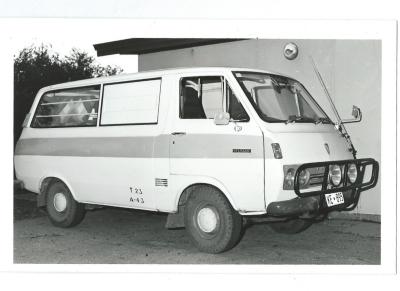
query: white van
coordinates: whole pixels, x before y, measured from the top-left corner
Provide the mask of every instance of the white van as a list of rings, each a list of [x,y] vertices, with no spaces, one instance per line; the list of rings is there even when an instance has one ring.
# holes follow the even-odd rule
[[[332,210],[353,210],[357,204],[361,192],[375,186],[378,178],[378,163],[372,159],[356,159],[354,148],[342,122],[333,123],[300,82],[289,77],[264,71],[239,68],[187,68],[129,74],[71,82],[47,87],[40,90],[24,123],[24,128],[15,150],[15,169],[17,178],[22,181],[25,188],[38,194],[38,206],[46,207],[50,221],[56,226],[71,227],[81,222],[88,207],[93,204],[165,212],[169,213],[167,227],[185,227],[196,245],[201,251],[213,253],[223,252],[235,246],[242,234],[244,218],[255,217],[271,221],[271,227],[277,231],[291,233],[300,232]],[[361,120],[361,112],[356,107],[354,119],[347,122]]]

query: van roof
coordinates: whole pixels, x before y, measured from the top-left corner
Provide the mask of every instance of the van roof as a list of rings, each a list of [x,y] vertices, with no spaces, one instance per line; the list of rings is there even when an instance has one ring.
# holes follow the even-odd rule
[[[57,89],[75,87],[91,85],[106,83],[121,82],[130,80],[146,78],[156,78],[161,77],[165,75],[186,73],[190,72],[192,73],[213,72],[217,72],[246,71],[266,73],[285,76],[290,77],[276,72],[257,69],[248,68],[232,67],[185,67],[183,68],[174,68],[155,70],[143,71],[135,73],[122,73],[118,75],[103,77],[93,78],[87,79],[56,84],[44,87],[39,91],[45,91]]]

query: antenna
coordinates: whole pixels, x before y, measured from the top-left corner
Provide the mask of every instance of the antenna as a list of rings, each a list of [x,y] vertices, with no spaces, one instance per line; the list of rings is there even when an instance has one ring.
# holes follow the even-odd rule
[[[354,158],[356,158],[356,154],[357,152],[346,129],[340,116],[332,99],[327,88],[319,71],[318,70],[316,65],[312,56],[309,56],[315,72],[320,83],[323,88],[329,102],[337,119],[337,124],[336,122],[335,126],[342,134],[345,138],[350,147],[350,149],[352,153]]]
[[[327,88],[320,73],[321,72],[319,72],[314,60],[311,56],[309,56],[315,72],[321,85],[323,88],[329,102],[337,119],[337,126],[342,125],[342,120],[335,106]]]

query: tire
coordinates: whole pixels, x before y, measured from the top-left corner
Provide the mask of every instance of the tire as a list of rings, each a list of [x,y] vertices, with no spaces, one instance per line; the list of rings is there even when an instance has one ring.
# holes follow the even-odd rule
[[[75,201],[71,193],[66,185],[60,181],[56,181],[50,185],[47,191],[46,200],[46,208],[50,222],[54,225],[58,227],[66,228],[75,226],[80,223],[83,219],[85,215],[85,205]]]
[[[313,223],[313,221],[309,219],[305,219],[295,218],[296,219],[291,219],[286,221],[280,222],[273,222],[269,225],[274,231],[278,233],[291,234],[295,234],[303,231],[310,227]]]
[[[185,208],[185,226],[187,231],[193,242],[200,251],[215,254],[226,251],[234,247],[240,241],[242,226],[242,216],[235,211],[222,193],[213,187],[201,186],[194,192],[190,196]]]

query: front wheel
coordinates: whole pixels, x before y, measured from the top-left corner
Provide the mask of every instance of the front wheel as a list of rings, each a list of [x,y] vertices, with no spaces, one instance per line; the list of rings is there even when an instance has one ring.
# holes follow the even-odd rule
[[[75,201],[71,193],[66,185],[60,181],[56,181],[50,185],[47,192],[46,203],[46,207],[49,219],[53,225],[60,227],[71,227],[76,225],[80,223],[83,219],[85,215],[85,208],[84,204],[79,203]]]
[[[242,220],[241,215],[234,210],[223,194],[216,189],[211,187],[202,186],[192,193],[187,203],[185,210],[185,226],[188,233],[194,243],[200,251],[214,254],[223,252],[233,248],[240,239],[242,227]]]
[[[295,218],[296,219],[291,219],[286,221],[280,222],[274,222],[270,223],[270,227],[276,232],[278,233],[293,234],[301,232],[305,230],[311,226],[313,222],[313,221],[309,219],[305,219]]]

